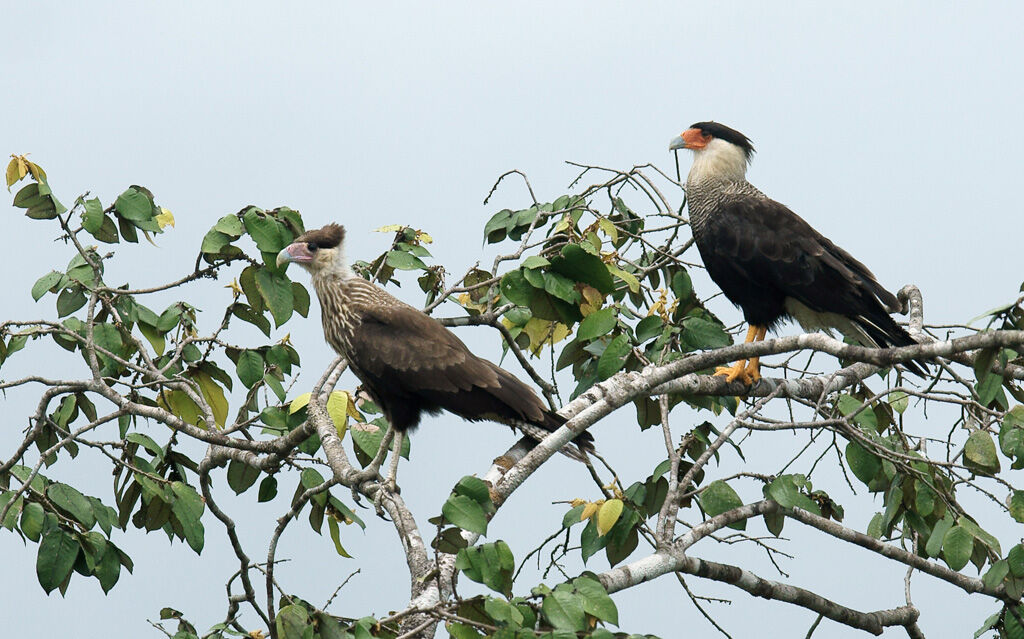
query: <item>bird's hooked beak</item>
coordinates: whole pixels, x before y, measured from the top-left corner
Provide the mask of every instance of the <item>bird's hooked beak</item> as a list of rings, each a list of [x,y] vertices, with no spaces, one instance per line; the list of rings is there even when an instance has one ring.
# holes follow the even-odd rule
[[[670,151],[673,151],[686,148],[687,143],[681,135],[675,137],[670,141],[669,148]]]
[[[278,267],[293,262],[303,265],[311,263],[313,259],[313,255],[308,249],[306,243],[292,243],[277,254],[276,263]]]

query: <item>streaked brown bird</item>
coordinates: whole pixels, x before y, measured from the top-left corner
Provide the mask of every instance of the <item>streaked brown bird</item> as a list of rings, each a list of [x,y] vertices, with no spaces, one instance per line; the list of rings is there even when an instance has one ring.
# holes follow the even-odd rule
[[[369,395],[381,408],[396,433],[396,450],[400,450],[403,434],[417,427],[424,412],[435,415],[444,409],[470,421],[492,421],[508,425],[539,441],[567,420],[547,408],[539,396],[527,385],[495,364],[475,356],[457,336],[434,319],[355,274],[347,263],[344,249],[345,229],[339,224],[331,224],[303,234],[277,255],[277,264],[297,263],[311,273],[313,286],[320,301],[324,336],[333,349],[345,358]],[[564,447],[561,452],[583,461],[586,451],[593,451],[593,437],[585,431],[574,439],[576,448]],[[399,455],[394,455],[389,482],[393,485]]]
[[[749,328],[745,342],[760,341],[786,318],[795,318],[806,331],[835,329],[863,346],[881,348],[916,344],[912,337],[888,315],[901,308],[895,296],[881,286],[869,269],[808,224],[786,206],[766,196],[746,180],[746,170],[755,150],[750,140],[740,132],[716,122],[698,122],[670,142],[669,150],[686,149],[694,151],[694,160],[686,182],[686,195],[693,237],[711,279],[720,286],[726,297],[742,309]],[[760,379],[758,357],[718,369],[715,374],[750,384]],[[902,365],[918,375],[926,375],[923,363],[907,362]]]

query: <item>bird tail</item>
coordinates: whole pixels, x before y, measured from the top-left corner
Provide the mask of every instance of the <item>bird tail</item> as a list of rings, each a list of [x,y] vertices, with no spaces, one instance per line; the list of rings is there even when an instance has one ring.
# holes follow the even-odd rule
[[[543,422],[538,423],[518,421],[515,426],[538,443],[565,423],[567,419],[551,411],[545,410]],[[589,432],[585,431],[576,436],[572,441],[573,445],[561,448],[559,452],[577,461],[587,463],[587,453],[595,452],[593,436]]]
[[[882,348],[909,346],[918,344],[905,329],[900,326],[886,313],[880,313],[870,319],[863,316],[857,316],[854,320],[858,327],[873,341],[875,346]],[[928,377],[928,368],[924,360],[912,360],[901,363],[907,370],[923,378]]]

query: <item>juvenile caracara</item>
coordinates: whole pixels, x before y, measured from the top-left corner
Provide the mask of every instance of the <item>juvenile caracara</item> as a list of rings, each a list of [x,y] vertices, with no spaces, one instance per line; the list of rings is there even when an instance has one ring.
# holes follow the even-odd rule
[[[382,410],[395,431],[399,446],[404,433],[418,426],[422,413],[437,414],[443,409],[470,421],[490,420],[519,429],[538,441],[567,421],[548,409],[533,390],[508,372],[486,360],[476,357],[456,335],[427,315],[390,295],[379,287],[356,275],[347,264],[344,249],[344,227],[331,223],[323,228],[305,233],[278,254],[277,265],[294,262],[309,271],[320,303],[325,338],[335,351],[344,356],[365,389]],[[583,432],[574,439],[577,449],[565,448],[560,451],[575,459],[584,459],[585,451],[593,450],[591,434]]]
[[[862,264],[783,205],[767,197],[745,179],[745,173],[754,151],[751,141],[740,132],[716,122],[698,122],[670,142],[670,150],[691,149],[695,157],[685,185],[693,237],[710,277],[719,285],[727,298],[741,308],[749,325],[746,342],[759,341],[786,318],[795,318],[807,331],[835,329],[864,346],[883,348],[917,344],[889,315],[899,309],[898,299],[879,284],[873,274]],[[717,369],[716,374],[751,384],[760,378],[758,357]],[[906,368],[920,375],[926,374],[921,364],[905,362]]]

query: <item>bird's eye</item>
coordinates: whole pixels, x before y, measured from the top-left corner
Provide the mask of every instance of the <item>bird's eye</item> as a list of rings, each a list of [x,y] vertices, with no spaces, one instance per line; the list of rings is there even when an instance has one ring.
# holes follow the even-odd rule
[[[318,247],[316,243],[310,242],[311,243],[307,243],[306,247],[308,251],[313,252],[317,251]]]

